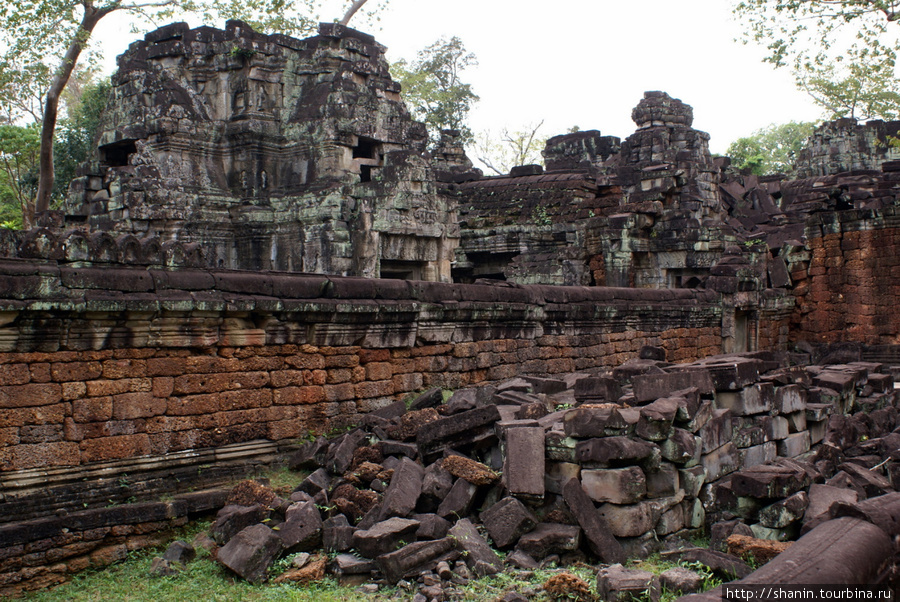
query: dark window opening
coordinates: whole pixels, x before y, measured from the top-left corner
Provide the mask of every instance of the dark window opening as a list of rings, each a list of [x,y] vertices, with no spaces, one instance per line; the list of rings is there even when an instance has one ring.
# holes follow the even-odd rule
[[[412,280],[422,280],[425,265],[424,262],[396,260],[382,260],[380,268],[380,278],[387,279]]]
[[[360,182],[368,182],[372,181],[372,174],[373,166],[367,165],[360,165]]]
[[[377,153],[379,144],[376,140],[369,138],[360,136],[358,139],[357,145],[352,148],[352,158],[360,158],[377,159]]]
[[[100,160],[102,165],[109,167],[118,167],[127,166],[129,163],[130,156],[136,152],[136,145],[135,140],[123,140],[121,141],[105,145],[100,147]]]

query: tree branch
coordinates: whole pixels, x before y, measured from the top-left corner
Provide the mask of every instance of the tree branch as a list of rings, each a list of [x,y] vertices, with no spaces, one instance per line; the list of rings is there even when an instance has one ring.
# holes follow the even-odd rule
[[[342,25],[346,26],[354,15],[368,0],[354,0],[354,1],[347,11],[343,17],[339,22]]]

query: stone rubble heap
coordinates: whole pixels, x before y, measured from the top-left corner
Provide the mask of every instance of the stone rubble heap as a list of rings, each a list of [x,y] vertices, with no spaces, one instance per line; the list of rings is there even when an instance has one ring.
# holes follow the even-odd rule
[[[598,575],[598,589],[614,589],[635,576],[615,565],[668,547],[686,561],[700,560],[730,578],[747,576],[749,569],[739,559],[706,549],[683,549],[710,524],[714,547],[750,535],[763,539],[792,539],[834,515],[833,502],[853,503],[889,492],[900,477],[897,458],[900,441],[892,374],[881,364],[860,362],[814,366],[791,365],[803,356],[762,352],[714,357],[690,364],[669,365],[658,348],[644,348],[639,358],[611,370],[553,378],[523,377],[490,386],[458,390],[445,401],[441,389],[426,391],[407,405],[401,400],[368,415],[360,426],[332,440],[320,438],[303,445],[291,460],[291,468],[313,470],[285,500],[258,482],[244,482],[233,491],[211,530],[219,562],[250,582],[265,581],[271,564],[284,553],[327,551],[336,555],[294,570],[298,580],[329,571],[345,581],[363,583],[374,578],[394,583],[419,577],[424,599],[441,599],[456,583],[505,570],[497,549],[507,552],[505,563],[526,571],[552,562],[564,565],[589,560],[611,565]]]

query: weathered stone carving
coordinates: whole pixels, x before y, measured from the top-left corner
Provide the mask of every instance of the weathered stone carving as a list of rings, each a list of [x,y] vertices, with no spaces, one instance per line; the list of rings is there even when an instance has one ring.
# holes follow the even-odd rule
[[[120,57],[111,102],[103,118],[96,157],[84,176],[71,183],[68,223],[82,222],[92,228],[203,245],[209,267],[298,271],[372,277],[395,276],[448,281],[451,256],[459,234],[451,201],[437,196],[425,147],[425,127],[411,119],[399,96],[399,84],[391,80],[382,47],[372,37],[336,24],[322,24],[319,35],[305,40],[256,33],[242,22],[230,21],[224,30],[175,24],[150,33]]]

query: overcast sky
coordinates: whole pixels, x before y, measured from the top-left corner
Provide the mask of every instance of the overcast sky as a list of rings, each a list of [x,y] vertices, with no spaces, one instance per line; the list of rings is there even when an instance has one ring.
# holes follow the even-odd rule
[[[694,107],[694,127],[711,134],[710,150],[721,154],[733,140],[773,123],[820,120],[820,112],[794,84],[790,74],[761,62],[763,50],[736,42],[742,28],[731,17],[732,0],[643,0],[639,3],[616,0],[553,0],[549,3],[526,0],[390,0],[377,31],[369,31],[388,48],[389,60],[414,59],[416,52],[442,37],[459,36],[480,63],[464,74],[481,99],[471,114],[470,125],[474,131],[545,122],[541,132],[549,136],[564,133],[574,125],[625,138],[635,130],[630,112],[647,90],[662,90]],[[121,23],[111,22],[97,34],[103,37],[109,55],[120,54],[134,38]],[[340,17],[341,1],[325,0],[337,7],[326,17]]]

